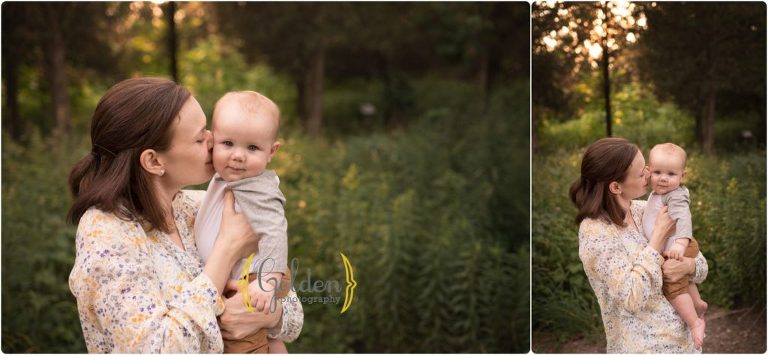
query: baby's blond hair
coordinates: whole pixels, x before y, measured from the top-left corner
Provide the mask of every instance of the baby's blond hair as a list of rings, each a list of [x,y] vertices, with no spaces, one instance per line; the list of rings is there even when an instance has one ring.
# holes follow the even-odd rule
[[[214,107],[214,116],[215,118],[216,108],[223,102],[233,100],[234,103],[238,104],[240,109],[247,113],[257,115],[262,115],[270,117],[274,120],[275,126],[273,134],[273,139],[277,138],[280,125],[280,112],[279,108],[272,100],[258,92],[246,90],[247,91],[236,91],[228,92],[217,101]]]
[[[652,159],[654,152],[658,152],[668,154],[677,155],[681,157],[683,162],[683,166],[684,168],[687,160],[687,154],[685,150],[681,147],[675,144],[671,143],[663,143],[655,145],[651,150],[649,155]]]

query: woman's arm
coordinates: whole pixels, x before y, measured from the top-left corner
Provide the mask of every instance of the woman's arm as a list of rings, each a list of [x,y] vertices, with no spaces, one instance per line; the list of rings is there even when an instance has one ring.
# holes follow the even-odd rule
[[[303,309],[295,292],[291,290],[283,300],[277,304],[276,312],[267,314],[259,312],[249,312],[243,304],[241,292],[236,281],[229,281],[227,289],[237,290],[236,294],[225,300],[225,310],[219,319],[222,335],[226,339],[241,339],[264,328],[268,328],[268,337],[286,342],[293,342],[299,335],[303,325]],[[258,280],[254,280],[250,285],[250,290],[256,290]]]
[[[296,340],[300,334],[303,327],[304,317],[303,308],[298,296],[292,289],[282,302],[283,311],[283,315],[277,325],[268,331],[268,337],[290,343]]]
[[[669,259],[661,266],[664,274],[664,281],[669,282],[674,282],[678,281],[684,277],[691,277],[691,280],[695,283],[701,283],[706,279],[708,272],[708,264],[702,253],[699,253],[696,258],[683,258],[683,261],[678,261],[674,259]]]
[[[614,227],[594,220],[586,220],[581,223],[579,234],[579,255],[586,273],[596,292],[605,292],[604,297],[616,306],[633,313],[641,310],[653,294],[660,292],[662,284],[662,276],[661,267],[663,259],[659,252],[650,246],[646,246],[637,255],[630,255],[624,246],[621,237],[611,232]]]
[[[90,351],[100,352],[185,353],[210,352],[221,348],[220,332],[216,322],[216,316],[224,310],[218,291],[208,276],[202,274],[187,282],[182,283],[176,298],[166,299],[161,289],[152,255],[147,246],[147,240],[138,224],[119,220],[115,217],[92,209],[82,217],[77,232],[77,257],[70,278],[70,287],[77,300],[85,337]],[[94,341],[104,337],[107,341]]]

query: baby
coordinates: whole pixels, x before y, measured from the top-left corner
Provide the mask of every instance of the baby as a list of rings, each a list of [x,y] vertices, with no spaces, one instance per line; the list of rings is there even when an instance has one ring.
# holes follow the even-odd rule
[[[649,161],[650,183],[653,190],[649,197],[643,216],[643,233],[648,237],[652,235],[655,221],[659,211],[664,206],[668,206],[668,212],[671,218],[676,221],[675,233],[668,239],[664,249],[667,257],[680,260],[684,257],[696,257],[699,252],[698,244],[692,236],[692,221],[689,208],[690,198],[688,189],[680,185],[686,174],[685,166],[687,157],[686,152],[680,147],[671,143],[665,143],[654,146],[649,155]],[[665,296],[690,328],[696,348],[701,348],[704,336],[705,326],[704,315],[708,305],[701,298],[696,285],[685,277],[681,280],[673,283],[664,282],[662,290]]]
[[[195,235],[198,249],[204,261],[210,256],[220,226],[224,200],[224,193],[227,188],[233,191],[236,203],[236,211],[246,215],[254,231],[260,235],[258,251],[251,259],[242,260],[232,269],[231,279],[260,278],[255,298],[250,300],[256,310],[266,313],[275,311],[277,298],[285,297],[290,282],[280,283],[283,278],[289,279],[287,259],[287,223],[284,213],[285,198],[279,188],[279,180],[274,171],[264,170],[281,145],[277,140],[280,113],[276,104],[266,97],[253,91],[229,92],[215,104],[212,123],[213,139],[213,166],[217,172],[211,181],[195,221]],[[226,353],[278,352],[287,352],[283,343],[274,339],[268,339],[266,330],[262,330],[251,336],[240,340],[224,340]]]

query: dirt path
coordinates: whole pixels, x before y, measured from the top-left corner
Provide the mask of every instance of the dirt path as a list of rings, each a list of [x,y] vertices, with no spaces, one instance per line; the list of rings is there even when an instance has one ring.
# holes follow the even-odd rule
[[[707,324],[707,335],[704,345],[703,353],[766,353],[766,320],[765,309],[748,308],[728,311],[712,306],[706,316]],[[533,352],[540,353],[565,352],[570,353],[605,353],[606,349],[603,336],[596,339],[574,339],[562,344],[558,344],[554,335],[540,332],[533,334]]]

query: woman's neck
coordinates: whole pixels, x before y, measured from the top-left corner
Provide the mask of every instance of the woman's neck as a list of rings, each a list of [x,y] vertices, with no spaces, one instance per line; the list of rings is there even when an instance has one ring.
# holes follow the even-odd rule
[[[175,223],[173,222],[173,218],[172,201],[176,194],[180,191],[180,187],[171,186],[167,186],[160,181],[161,180],[156,178],[154,185],[155,185],[155,192],[158,197],[158,201],[163,212],[163,214],[166,218],[170,226],[175,227]]]
[[[624,212],[625,214],[624,221],[627,225],[632,226],[634,226],[634,221],[631,212],[631,200],[628,200],[620,196],[617,199],[617,201],[620,206]]]

